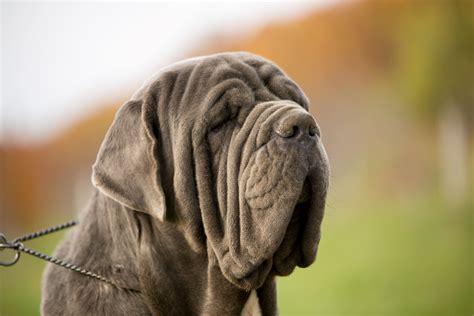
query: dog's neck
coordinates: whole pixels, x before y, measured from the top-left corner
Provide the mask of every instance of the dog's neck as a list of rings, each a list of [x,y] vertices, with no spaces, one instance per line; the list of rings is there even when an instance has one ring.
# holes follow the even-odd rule
[[[105,208],[107,212],[111,212],[107,218],[117,223],[108,223],[112,226],[121,226],[125,223],[134,223],[135,228],[127,231],[136,242],[136,249],[131,249],[127,257],[137,263],[137,272],[141,289],[152,314],[177,314],[231,315],[239,315],[243,312],[247,315],[258,315],[257,311],[261,309],[262,315],[274,315],[276,311],[275,287],[273,279],[267,281],[265,285],[253,294],[240,289],[231,283],[223,276],[217,263],[217,259],[205,251],[195,251],[191,245],[187,242],[180,229],[174,224],[157,220],[148,215],[131,210],[110,199],[106,202],[110,207]],[[123,238],[124,230],[111,229],[107,231],[119,231]],[[117,240],[117,236],[111,236],[113,240]]]

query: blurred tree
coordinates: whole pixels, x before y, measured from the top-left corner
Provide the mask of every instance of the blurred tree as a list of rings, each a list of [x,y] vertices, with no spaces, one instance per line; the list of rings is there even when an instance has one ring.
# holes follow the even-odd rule
[[[447,201],[455,205],[467,201],[469,188],[468,167],[469,146],[472,142],[472,133],[474,94],[473,84],[474,78],[472,38],[474,38],[474,1],[428,1],[426,2],[417,2],[421,10],[406,10],[398,29],[398,57],[395,78],[408,105],[424,120],[433,120],[437,122],[441,180],[442,190]]]
[[[472,125],[472,75],[473,2],[448,2],[399,0],[395,1],[348,1],[332,7],[312,12],[304,17],[286,21],[277,21],[259,31],[235,38],[224,32],[221,38],[199,46],[186,56],[236,50],[243,50],[257,53],[277,62],[288,74],[298,82],[313,102],[311,108],[321,121],[328,151],[331,155],[334,179],[341,179],[347,184],[348,172],[358,172],[373,190],[393,192],[418,194],[423,187],[432,182],[432,173],[436,167],[431,161],[434,156],[431,135],[425,136],[420,127],[408,118],[415,112],[425,122],[439,121],[438,128],[443,170],[444,192],[453,199],[460,200],[456,195],[466,196],[467,185],[466,136]],[[100,110],[80,120],[45,143],[36,145],[0,144],[0,190],[0,211],[14,223],[33,222],[53,210],[58,214],[78,207],[91,188],[90,181],[90,169],[100,144],[117,108],[127,97],[102,105]],[[410,114],[400,118],[394,106],[400,94],[404,95]],[[358,193],[360,189],[360,178],[350,187]],[[360,136],[348,142],[348,135],[353,135],[355,130]],[[403,151],[398,150],[394,142],[403,146]],[[371,169],[376,176],[366,176]],[[412,157],[416,157],[408,165],[406,161]],[[410,138],[410,144],[405,143],[408,134]]]

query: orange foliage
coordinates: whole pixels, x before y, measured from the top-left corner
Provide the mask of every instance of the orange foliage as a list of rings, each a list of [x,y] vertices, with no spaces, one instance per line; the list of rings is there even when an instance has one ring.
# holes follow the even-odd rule
[[[312,111],[322,115],[328,153],[339,152],[331,159],[338,168],[334,172],[345,172],[352,167],[352,162],[346,158],[358,152],[366,152],[378,147],[383,148],[387,143],[370,147],[368,138],[362,142],[356,138],[349,141],[338,135],[352,135],[365,129],[364,137],[377,137],[377,127],[384,128],[379,121],[368,118],[365,97],[377,90],[368,84],[379,80],[397,62],[395,53],[396,37],[393,33],[408,12],[423,12],[424,6],[429,5],[429,1],[366,1],[341,4],[324,10],[311,13],[301,19],[269,25],[256,33],[237,40],[218,41],[197,49],[192,55],[234,50],[244,50],[262,55],[276,62],[294,79],[301,85],[313,102]],[[0,145],[1,194],[0,198],[3,215],[10,223],[19,224],[33,221],[47,211],[72,212],[75,182],[78,177],[88,178],[96,153],[116,110],[121,102],[101,106],[99,111],[79,121],[48,143],[26,148],[10,145]],[[361,105],[365,107],[365,111],[360,110]]]

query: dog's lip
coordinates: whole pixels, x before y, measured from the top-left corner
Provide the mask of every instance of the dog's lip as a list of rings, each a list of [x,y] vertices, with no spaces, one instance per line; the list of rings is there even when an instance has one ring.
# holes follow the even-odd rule
[[[293,207],[293,212],[285,234],[287,233],[288,229],[293,223],[298,222],[303,219],[307,215],[306,212],[309,212],[311,208],[312,192],[312,185],[309,177],[306,177],[302,187],[301,191],[294,208]]]
[[[304,203],[310,200],[311,198],[311,194],[312,192],[310,178],[308,177],[307,176],[304,182],[299,196],[297,200],[297,205],[300,204]],[[294,210],[296,210],[296,205],[295,208]]]
[[[324,209],[324,207],[321,208],[319,198],[319,189],[318,175],[317,171],[310,171],[301,190],[301,192],[293,210],[293,212],[285,233],[282,243],[275,252],[273,256],[273,273],[284,276],[289,274],[297,267],[307,267],[315,260],[315,248],[317,249],[319,242],[319,238],[313,239],[311,236],[316,228],[319,232],[319,227],[311,227],[307,225],[314,225],[315,216],[317,217]],[[291,229],[293,231],[297,230],[297,234],[293,236],[288,235]]]

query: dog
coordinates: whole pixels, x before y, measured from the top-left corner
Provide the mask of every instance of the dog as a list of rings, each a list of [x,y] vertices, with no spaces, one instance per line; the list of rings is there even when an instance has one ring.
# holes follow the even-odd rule
[[[308,99],[296,83],[272,62],[253,54],[242,52],[233,52],[193,58],[168,66],[151,78],[121,107],[105,137],[93,168],[92,181],[96,189],[88,205],[80,214],[79,225],[66,236],[56,252],[58,257],[104,276],[118,284],[140,291],[130,291],[54,265],[49,265],[44,276],[41,312],[45,315],[272,315],[278,314],[276,298],[276,276],[288,276],[296,266],[306,267],[313,263],[317,253],[329,179],[329,165],[318,125],[308,110]]]

